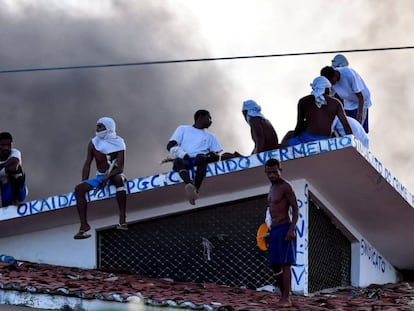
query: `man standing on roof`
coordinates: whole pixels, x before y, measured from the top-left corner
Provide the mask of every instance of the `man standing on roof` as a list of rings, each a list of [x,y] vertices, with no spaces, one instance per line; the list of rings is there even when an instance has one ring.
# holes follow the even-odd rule
[[[194,115],[194,125],[182,125],[176,128],[167,145],[167,149],[174,158],[173,166],[173,170],[178,172],[185,184],[185,192],[190,204],[195,205],[195,201],[199,195],[199,190],[206,173],[208,163],[219,161],[219,154],[223,149],[213,134],[206,129],[212,124],[210,113],[206,110],[198,110]],[[190,177],[189,170],[197,166],[195,174],[194,183]]]
[[[21,152],[17,149],[12,148],[12,141],[13,143],[12,135],[8,132],[2,132],[0,135],[0,190],[2,205],[3,207],[11,205],[17,205],[25,199],[27,195],[27,190],[25,177],[25,173],[23,172],[21,158]]]
[[[291,146],[312,141],[327,139],[331,137],[331,126],[335,117],[338,117],[345,130],[346,134],[352,134],[352,131],[349,125],[340,101],[330,96],[329,95],[331,84],[328,79],[320,75],[319,77],[315,78],[311,84],[312,90],[311,95],[308,95],[300,99],[298,104],[297,123],[291,138],[287,139],[287,143]]]
[[[368,119],[368,109],[372,106],[370,92],[364,81],[358,73],[354,69],[347,67],[339,67],[335,68],[327,66],[321,69],[321,75],[327,78],[331,82],[333,91],[343,103],[346,115],[354,118],[361,124],[367,133],[369,132]]]
[[[281,177],[281,166],[278,160],[271,158],[265,164],[265,172],[271,184],[268,196],[268,206],[269,214],[267,222],[271,224],[270,232],[268,240],[269,263],[275,274],[278,285],[281,291],[281,298],[279,302],[279,307],[292,307],[292,302],[289,297],[291,289],[291,266],[296,264],[296,224],[298,220],[299,210],[295,194],[290,184]],[[290,218],[290,210],[292,216]]]
[[[77,204],[77,208],[80,220],[80,227],[79,231],[74,237],[74,239],[82,239],[89,238],[91,235],[87,233],[91,228],[87,220],[87,207],[86,194],[93,189],[98,190],[109,184],[115,185],[116,189],[116,198],[119,209],[119,223],[116,228],[122,230],[128,230],[126,219],[126,193],[125,184],[126,178],[123,172],[124,166],[126,145],[123,139],[115,134],[116,125],[113,119],[106,117],[102,117],[97,121],[96,128],[96,136],[89,142],[88,146],[86,159],[82,171],[82,182],[75,187],[75,193]],[[93,160],[95,160],[97,172],[96,177],[89,179],[90,168]]]
[[[255,101],[251,100],[247,100],[243,102],[242,112],[245,118],[251,129],[251,136],[255,144],[252,154],[275,149],[279,147],[277,134],[272,125],[263,115],[261,112],[261,108]]]

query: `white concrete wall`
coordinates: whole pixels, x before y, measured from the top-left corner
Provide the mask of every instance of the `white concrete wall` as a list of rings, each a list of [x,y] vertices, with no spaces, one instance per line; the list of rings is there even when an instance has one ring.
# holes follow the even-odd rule
[[[114,216],[88,221],[92,228],[88,233],[92,234],[91,238],[80,240],[74,240],[73,235],[79,230],[79,223],[60,227],[55,227],[47,230],[35,231],[25,234],[4,237],[0,239],[0,254],[8,254],[14,256],[17,260],[21,260],[58,265],[83,268],[96,268],[97,259],[96,242],[96,230],[102,229],[115,226],[117,222],[117,210],[114,209]],[[202,196],[197,202],[197,208],[257,195],[267,193],[269,187],[265,186],[229,194],[213,196],[204,198]],[[180,211],[184,211],[183,206],[187,206],[189,210],[195,208],[188,204],[171,204],[164,206],[145,210],[133,211],[127,214],[127,218],[128,222],[141,221],[150,218]]]
[[[292,267],[292,291],[296,293],[307,295],[308,293],[308,190],[308,186],[305,180],[296,180],[290,182],[295,192],[299,209],[299,218],[296,226],[297,240],[297,265]]]
[[[309,189],[335,217],[340,224],[346,228],[349,233],[351,233],[354,239],[351,243],[351,286],[364,287],[373,284],[379,284],[394,283],[401,280],[399,273],[378,251],[374,249],[366,239],[335,209],[333,205],[322,196],[317,189],[309,185]]]
[[[366,240],[364,238],[360,238],[358,245],[358,249],[355,248],[355,252],[358,252],[360,260],[359,271],[359,281],[358,286],[364,287],[373,284],[379,284],[394,283],[400,281],[400,277],[398,271]]]

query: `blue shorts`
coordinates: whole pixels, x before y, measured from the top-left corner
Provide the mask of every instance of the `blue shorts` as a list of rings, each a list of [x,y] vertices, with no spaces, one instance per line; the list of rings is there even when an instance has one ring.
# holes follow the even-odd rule
[[[365,108],[364,109],[362,120],[362,125],[366,133],[370,132],[369,131],[368,120],[368,110],[369,109]],[[345,110],[345,113],[346,115],[355,119],[357,118],[358,109],[353,109],[355,110]]]
[[[96,177],[94,178],[83,180],[82,182],[86,183],[90,185],[94,188],[97,188],[101,180],[104,178],[105,174],[103,173],[97,173]],[[121,172],[120,176],[124,179],[124,183],[126,179],[126,176],[122,173]],[[108,180],[105,186],[110,184],[110,180]]]
[[[1,195],[2,206],[7,206],[11,205],[12,201],[17,200],[20,202],[24,201],[27,195],[27,189],[26,182],[18,189],[17,189],[16,193],[17,197],[14,197],[13,190],[13,185],[9,178],[9,180],[5,183],[0,185],[0,189]]]
[[[296,265],[296,239],[290,241],[284,240],[291,224],[289,223],[285,223],[271,228],[269,239],[269,262],[270,266],[279,265]]]
[[[297,144],[305,143],[313,141],[321,140],[330,138],[330,136],[323,136],[310,134],[310,133],[305,131],[300,134],[289,139],[288,140],[288,145],[290,146],[299,145]]]

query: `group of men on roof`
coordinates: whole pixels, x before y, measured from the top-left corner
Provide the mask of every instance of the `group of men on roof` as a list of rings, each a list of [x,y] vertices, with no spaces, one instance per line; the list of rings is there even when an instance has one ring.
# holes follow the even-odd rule
[[[286,146],[348,134],[352,134],[368,148],[368,110],[371,105],[370,92],[360,75],[350,67],[345,56],[338,54],[332,61],[332,65],[322,68],[319,76],[315,78],[311,84],[311,94],[303,97],[299,100],[297,108],[297,122],[294,130],[288,132],[280,144],[276,132],[269,120],[265,118],[261,111],[261,107],[252,99],[243,102],[242,112],[251,130],[251,136],[254,143],[253,154]],[[100,189],[106,185],[113,184],[116,188],[116,199],[120,210],[118,229],[127,231],[126,214],[126,200],[125,177],[123,173],[126,149],[124,140],[116,134],[114,120],[108,117],[98,119],[96,126],[96,136],[90,140],[86,159],[82,169],[82,182],[74,188],[81,225],[79,231],[73,238],[78,239],[90,238],[90,227],[87,221],[87,208],[86,193],[93,189]],[[194,115],[194,123],[190,125],[181,125],[176,128],[167,145],[167,149],[172,156],[173,170],[178,172],[185,185],[185,193],[189,202],[194,205],[199,195],[199,191],[209,163],[241,155],[237,152],[220,154],[223,150],[215,136],[207,130],[212,123],[210,113],[206,110],[198,110]],[[0,136],[0,186],[2,206],[17,205],[26,198],[27,188],[19,150],[12,148],[12,135],[4,131]],[[97,173],[95,177],[89,178],[90,169],[93,160],[95,160]],[[193,180],[188,172],[196,167]]]

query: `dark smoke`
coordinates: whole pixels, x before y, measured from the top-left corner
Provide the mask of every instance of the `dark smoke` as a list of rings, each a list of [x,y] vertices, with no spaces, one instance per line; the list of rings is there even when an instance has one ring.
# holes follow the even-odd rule
[[[161,167],[158,162],[167,155],[165,146],[175,127],[180,124],[192,124],[195,110],[202,108],[209,109],[213,117],[212,132],[216,133],[220,141],[236,141],[235,136],[230,131],[222,131],[218,125],[228,121],[229,112],[226,103],[229,96],[227,88],[231,85],[223,73],[213,64],[189,64],[78,70],[70,70],[0,74],[0,98],[2,110],[0,118],[0,131],[11,131],[14,137],[14,146],[23,152],[23,164],[28,176],[29,200],[70,192],[79,181],[88,141],[94,134],[96,120],[102,116],[112,116],[117,123],[117,133],[127,141],[127,153],[126,174],[130,178],[156,174],[170,169],[169,165]],[[0,68],[4,69],[136,62],[150,60],[198,57],[208,57],[208,51],[198,44],[194,44],[188,39],[196,29],[182,29],[164,7],[152,7],[149,0],[144,7],[120,6],[116,1],[111,16],[98,18],[47,10],[37,7],[26,7],[24,13],[18,16],[0,11],[2,45],[0,51]]]

